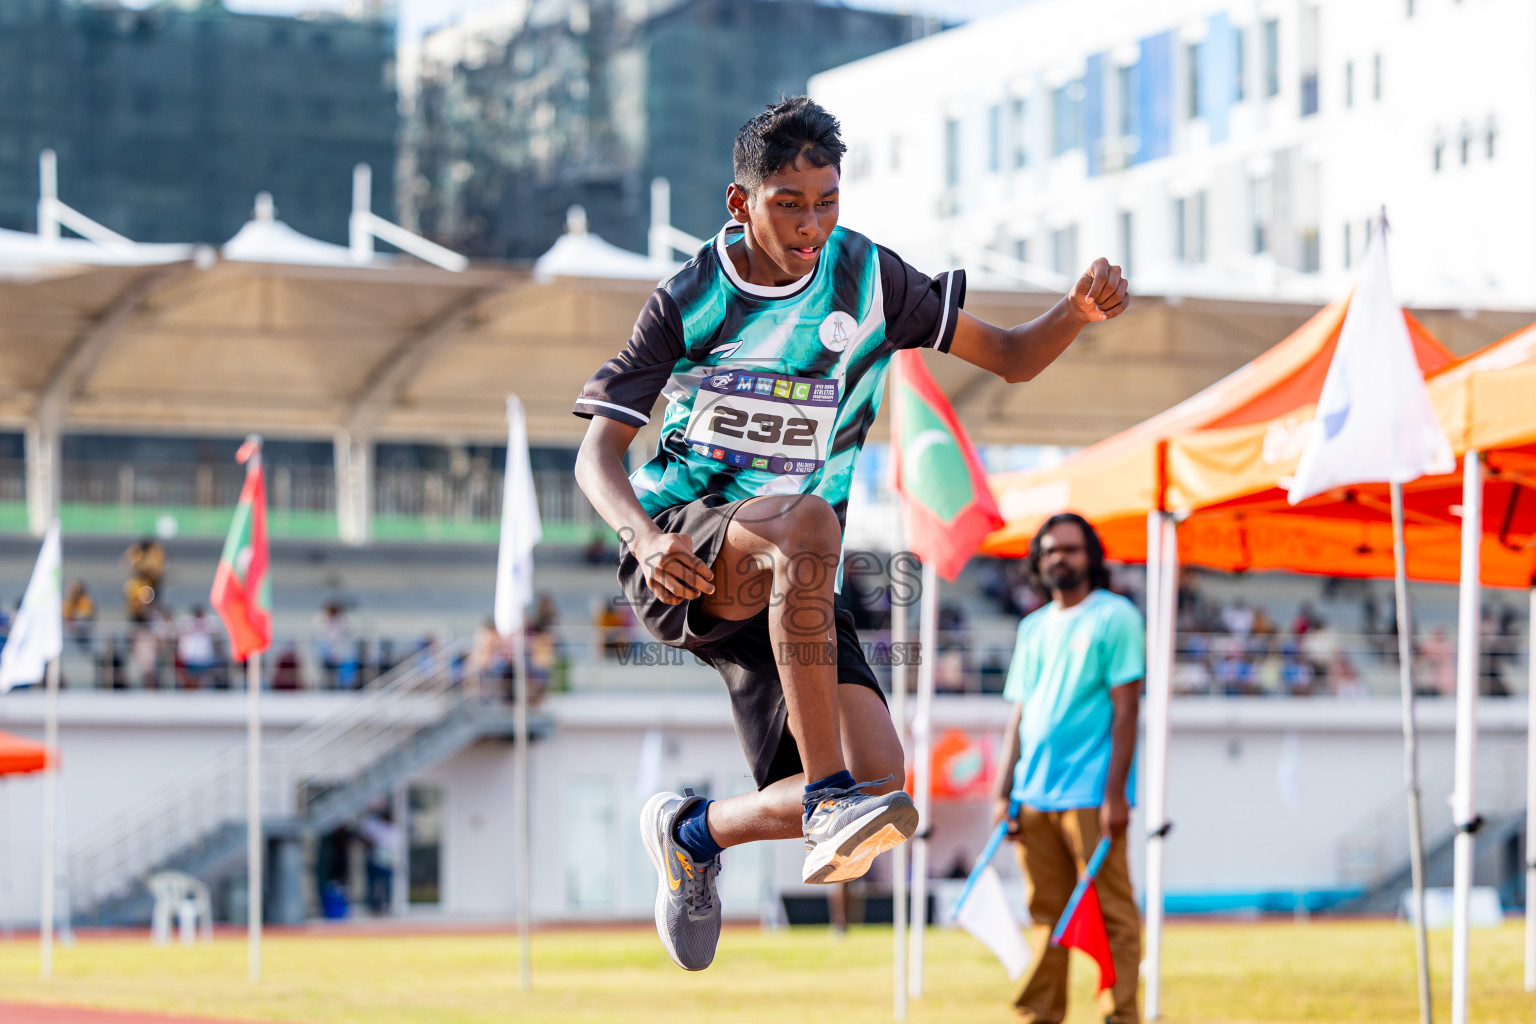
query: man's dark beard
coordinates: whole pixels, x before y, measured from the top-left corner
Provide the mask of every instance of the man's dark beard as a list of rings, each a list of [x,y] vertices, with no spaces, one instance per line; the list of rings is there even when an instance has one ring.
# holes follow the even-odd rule
[[[1046,570],[1043,574],[1044,581],[1052,591],[1064,591],[1077,589],[1082,583],[1085,577],[1073,568],[1069,566],[1058,566]]]

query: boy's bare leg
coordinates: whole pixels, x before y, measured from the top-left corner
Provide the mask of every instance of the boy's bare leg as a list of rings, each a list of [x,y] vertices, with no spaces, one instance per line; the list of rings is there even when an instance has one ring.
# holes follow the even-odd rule
[[[835,659],[795,653],[800,645],[836,645],[832,588],[842,542],[840,525],[831,507],[817,496],[760,496],[744,503],[731,522],[713,567],[715,591],[697,598],[706,614],[726,620],[747,620],[769,606],[769,635],[777,657],[791,733],[795,738],[806,774],[780,780],[761,791],[711,803],[708,818],[710,832],[721,846],[802,835],[802,797],[807,780],[820,780],[845,769],[864,782],[894,774],[898,779],[871,793],[898,789],[904,769],[900,744],[880,696],[859,685],[838,686]]]
[[[874,691],[853,683],[838,686],[843,750],[847,757],[848,770],[857,780],[868,781],[893,776],[889,782],[868,791],[877,795],[902,788],[905,770],[902,750],[886,705]],[[708,827],[716,842],[725,847],[762,840],[798,838],[802,835],[802,797],[806,783],[804,774],[781,779],[762,790],[712,802],[708,809]]]

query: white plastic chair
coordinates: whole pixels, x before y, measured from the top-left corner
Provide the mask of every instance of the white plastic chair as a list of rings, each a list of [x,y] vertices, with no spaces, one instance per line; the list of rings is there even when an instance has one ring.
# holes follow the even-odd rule
[[[172,917],[176,918],[180,940],[183,944],[191,945],[199,934],[206,941],[212,941],[211,893],[207,885],[191,875],[176,871],[164,871],[151,876],[145,884],[154,898],[151,935],[154,945],[169,945]]]

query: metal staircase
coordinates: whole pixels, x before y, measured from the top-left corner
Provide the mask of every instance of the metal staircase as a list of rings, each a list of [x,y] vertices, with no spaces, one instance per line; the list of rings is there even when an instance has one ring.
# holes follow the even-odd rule
[[[320,835],[354,819],[399,784],[485,737],[512,737],[516,730],[511,708],[485,701],[461,680],[459,666],[469,641],[460,640],[447,647],[420,652],[349,699],[345,706],[262,746],[262,831],[271,838]],[[188,766],[177,781],[71,842],[68,870],[71,910],[76,923],[117,924],[147,921],[152,903],[143,881],[159,870],[178,869],[210,883],[245,867],[246,756],[243,743],[235,749],[206,757]],[[530,714],[530,735],[540,735],[548,728],[544,717]]]
[[[1406,796],[1400,796],[1380,808],[1347,834],[1338,849],[1339,877],[1360,887],[1360,893],[1330,908],[1344,913],[1397,914],[1402,893],[1412,886]],[[1475,836],[1475,862],[1483,859],[1486,850],[1504,845],[1523,832],[1525,795],[1523,773],[1509,750],[1482,751],[1477,758],[1478,802],[1484,822]],[[1456,832],[1450,811],[1454,779],[1447,775],[1423,783],[1421,801],[1425,848],[1425,886],[1450,885]]]

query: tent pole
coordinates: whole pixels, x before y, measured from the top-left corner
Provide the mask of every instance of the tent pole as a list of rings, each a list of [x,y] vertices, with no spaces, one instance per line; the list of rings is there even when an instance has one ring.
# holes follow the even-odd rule
[[[1421,793],[1412,652],[1412,620],[1407,578],[1402,489],[1401,483],[1391,482],[1390,493],[1394,541],[1396,619],[1397,623],[1404,743],[1404,767],[1407,790],[1410,838],[1410,852],[1417,974],[1421,1024],[1432,1024],[1433,1018],[1428,960],[1424,883],[1424,843],[1421,813]]]
[[[1455,750],[1455,788],[1452,807],[1455,823],[1453,883],[1454,890],[1452,997],[1452,1024],[1468,1024],[1468,931],[1477,820],[1475,810],[1475,785],[1476,715],[1479,680],[1480,578],[1480,549],[1482,529],[1482,504],[1481,453],[1475,449],[1465,452],[1463,471]]]
[[[1528,662],[1527,702],[1528,708],[1527,759],[1527,813],[1525,899],[1525,991],[1536,992],[1536,587],[1532,587],[1529,597]]]
[[[261,780],[260,651],[249,655],[246,662],[248,698],[247,837],[248,878],[247,890],[248,944],[248,973],[251,981],[259,981],[261,977],[261,949],[263,914],[263,838],[261,820]]]
[[[1164,920],[1164,857],[1167,828],[1167,771],[1170,730],[1170,702],[1177,595],[1177,532],[1173,517],[1158,510],[1148,515],[1149,573],[1147,588],[1148,626],[1148,655],[1146,736],[1149,768],[1146,789],[1148,838],[1146,851],[1147,899],[1146,1013],[1149,1020],[1158,1020],[1161,1012],[1161,943]]]
[[[930,829],[932,727],[931,722],[934,687],[934,672],[937,649],[936,634],[939,587],[935,564],[929,560],[923,564],[920,616],[920,656],[916,713],[913,724],[914,754],[914,796],[919,819],[913,854],[911,901],[911,920],[908,992],[911,998],[921,998],[924,972],[924,942],[927,923],[927,892],[928,850],[927,835]]]
[[[57,798],[58,746],[58,716],[57,709],[61,656],[56,655],[49,661],[46,672],[45,747],[47,761],[44,771],[44,798],[42,820],[40,947],[40,976],[46,979],[52,977],[55,909],[55,841]]]
[[[892,700],[891,713],[898,740],[905,752],[906,746],[907,666],[904,657],[907,623],[908,600],[895,585],[896,558],[902,553],[904,541],[902,523],[901,498],[899,492],[895,496],[895,524],[893,535],[891,574],[891,623],[890,627]],[[893,1006],[893,1020],[905,1021],[907,1017],[907,881],[908,849],[904,842],[892,850],[893,965],[894,969]]]

